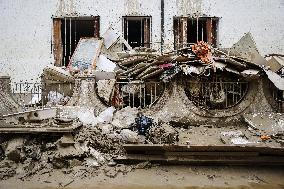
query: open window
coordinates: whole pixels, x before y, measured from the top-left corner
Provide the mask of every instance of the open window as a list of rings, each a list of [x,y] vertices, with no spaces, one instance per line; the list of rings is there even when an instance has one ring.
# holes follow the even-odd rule
[[[174,17],[174,45],[175,49],[177,49],[188,46],[189,45],[198,41],[203,41],[207,42],[213,46],[216,46],[217,42],[217,36],[218,18],[216,17],[200,17],[196,18],[186,17]]]
[[[54,18],[53,21],[53,50],[55,61],[55,66],[67,66],[80,38],[85,37],[99,37],[99,26],[100,28],[99,21],[99,16],[95,17],[76,17]]]
[[[142,17],[130,16],[127,16],[123,17],[123,31],[125,40],[127,40],[129,44],[132,48],[137,47],[150,47],[151,33],[151,18],[150,16]]]

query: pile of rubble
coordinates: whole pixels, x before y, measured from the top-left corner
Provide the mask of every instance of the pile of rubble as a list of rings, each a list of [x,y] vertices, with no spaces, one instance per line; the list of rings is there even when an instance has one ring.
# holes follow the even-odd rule
[[[43,75],[43,81],[48,83],[49,80],[55,80],[70,83],[74,83],[76,78],[84,76],[93,75],[96,81],[96,91],[100,98],[108,105],[118,106],[122,104],[121,90],[125,93],[132,93],[137,96],[139,93],[139,87],[135,87],[133,83],[132,87],[126,85],[120,89],[117,84],[119,82],[136,82],[141,83],[149,81],[168,82],[178,75],[187,80],[191,78],[199,79],[204,78],[210,81],[214,80],[215,73],[228,74],[231,78],[235,77],[244,81],[248,81],[266,75],[279,90],[284,90],[284,80],[281,76],[283,65],[283,61],[280,55],[268,56],[268,61],[259,54],[253,39],[249,32],[230,48],[225,49],[215,48],[205,42],[201,41],[184,48],[171,51],[161,54],[152,49],[142,47],[131,49],[125,40],[122,44],[120,38],[111,28],[104,34],[102,39],[95,38],[85,39],[81,39],[73,55],[67,68],[61,68],[50,66],[44,69]],[[64,94],[71,94],[65,90],[61,100],[57,100],[61,103],[68,104],[66,100],[70,99],[68,95]],[[128,47],[128,50],[121,52],[117,52],[115,47],[124,44]],[[229,79],[228,81],[234,81]]]
[[[259,54],[249,33],[230,49],[217,49],[204,42],[199,42],[188,47],[161,54],[149,48],[141,48],[131,49],[128,44],[119,37],[113,30],[109,29],[104,35],[102,39],[95,38],[81,39],[73,55],[67,68],[60,68],[52,66],[45,67],[42,78],[47,85],[52,85],[52,81],[57,81],[74,85],[73,96],[69,97],[67,92],[53,98],[54,91],[49,91],[49,105],[56,105],[54,115],[47,117],[43,113],[37,112],[22,113],[17,116],[13,115],[15,119],[5,116],[6,124],[11,124],[13,120],[25,127],[36,125],[41,126],[46,125],[56,128],[62,129],[68,125],[77,125],[64,135],[55,134],[49,135],[32,135],[2,138],[0,152],[2,160],[0,164],[0,179],[6,179],[12,176],[16,176],[21,179],[25,179],[32,175],[37,174],[51,173],[53,169],[61,169],[75,177],[85,177],[97,175],[101,170],[109,177],[115,177],[118,172],[126,173],[132,170],[136,166],[117,165],[113,160],[118,157],[126,155],[122,144],[177,144],[180,139],[180,127],[173,127],[170,123],[176,120],[163,120],[158,118],[160,114],[173,114],[171,111],[160,112],[156,117],[149,116],[146,111],[130,106],[120,109],[114,107],[119,107],[123,100],[120,95],[120,90],[124,90],[127,93],[139,96],[138,88],[125,85],[121,89],[115,83],[120,82],[142,82],[151,81],[168,82],[177,76],[190,77],[205,77],[210,81],[212,73],[220,72],[239,76],[246,81],[265,73],[278,89],[284,90],[284,82],[279,73],[280,68],[275,72],[266,67],[267,61]],[[177,87],[173,87],[175,93],[167,94],[172,98],[171,102],[176,103],[181,100],[180,107],[170,107],[165,110],[179,109],[177,117],[186,116],[187,107],[182,105],[184,96],[175,96],[177,90],[182,90]],[[111,49],[121,42],[127,47],[129,51],[119,52],[114,56]],[[236,137],[234,133],[223,133],[223,138],[235,136],[237,143],[244,143],[241,132]],[[43,123],[40,117],[45,117]],[[246,118],[247,122],[253,118]],[[218,100],[215,93],[214,98]],[[173,118],[167,115],[168,119]]]
[[[170,144],[177,142],[177,133],[173,127],[154,123],[152,119],[141,114],[137,108],[131,108],[127,107],[118,111],[109,119],[95,124],[91,122],[83,122],[83,126],[79,127],[71,133],[62,135],[58,134],[44,135],[17,135],[12,137],[12,135],[2,135],[7,137],[1,139],[1,154],[0,177],[2,180],[14,176],[20,179],[26,179],[35,174],[41,174],[50,173],[55,169],[61,169],[76,177],[90,177],[96,175],[103,170],[106,176],[114,177],[120,172],[125,173],[130,171],[138,165],[132,166],[118,165],[112,160],[125,154],[122,144],[155,144],[159,143]],[[120,119],[126,116],[126,120]],[[132,111],[132,116],[128,113]]]

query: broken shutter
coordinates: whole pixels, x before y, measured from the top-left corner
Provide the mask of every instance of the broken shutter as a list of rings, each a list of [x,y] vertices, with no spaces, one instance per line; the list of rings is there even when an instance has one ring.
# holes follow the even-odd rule
[[[217,40],[217,26],[218,18],[204,17],[195,18],[181,17],[175,17],[174,20],[174,48],[177,49],[181,48],[186,47],[191,43],[195,43],[198,41],[202,40],[214,46],[216,46]]]
[[[145,47],[151,48],[150,47],[150,19],[148,18],[143,18],[143,23],[144,35],[143,33],[144,37],[144,41],[143,42]]]
[[[212,19],[207,19],[206,22],[206,26],[207,38],[207,42],[210,44],[212,44],[213,41],[212,36],[213,36],[212,33]]]
[[[100,23],[99,25],[100,21],[100,17],[98,16],[95,17],[94,28],[94,37],[98,37],[96,38],[100,37]]]
[[[175,49],[177,49],[181,48],[185,46],[187,42],[187,18],[181,17],[174,19],[174,37],[175,45]]]
[[[53,51],[55,62],[55,66],[61,66],[62,64],[62,58],[63,52],[61,36],[61,20],[60,18],[57,18],[53,19]]]

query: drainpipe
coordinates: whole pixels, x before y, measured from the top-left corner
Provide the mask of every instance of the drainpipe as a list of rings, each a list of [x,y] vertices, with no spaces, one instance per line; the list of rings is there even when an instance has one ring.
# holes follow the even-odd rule
[[[164,38],[164,0],[161,0],[161,53],[163,53]]]

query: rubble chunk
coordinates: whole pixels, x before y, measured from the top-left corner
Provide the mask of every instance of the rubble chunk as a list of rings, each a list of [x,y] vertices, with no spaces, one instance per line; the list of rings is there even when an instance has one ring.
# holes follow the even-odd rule
[[[124,129],[122,130],[121,131],[119,136],[118,137],[123,141],[121,142],[128,143],[138,143],[139,139],[138,137],[138,133],[130,130],[128,129]]]
[[[9,178],[14,176],[16,173],[16,166],[12,161],[6,160],[2,160],[4,161],[0,161],[0,180],[5,180]]]
[[[73,146],[75,143],[73,136],[69,133],[70,134],[64,134],[57,142],[60,146],[64,147]]]
[[[8,159],[18,163],[18,162],[22,161],[23,157],[24,159],[24,155],[21,151],[22,148],[24,144],[24,139],[22,138],[14,138],[9,141],[8,142],[7,146],[5,150],[5,154]]]
[[[112,120],[111,124],[118,128],[128,128],[130,124],[134,122],[138,112],[138,109],[136,108],[131,108],[130,106],[126,106],[128,107],[123,108],[115,113],[114,117],[113,118],[113,122]]]
[[[99,80],[97,83],[97,87],[98,95],[108,104],[110,104],[110,101],[112,93],[114,89],[114,84],[115,86],[116,80],[114,79],[110,79],[106,80]]]
[[[177,142],[178,142],[178,133],[173,127],[166,123],[162,123],[164,124],[158,126],[152,127],[149,130],[146,136],[148,140],[155,144],[173,144]]]

